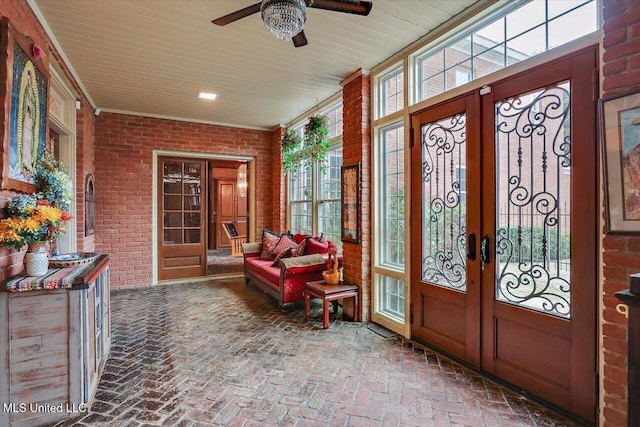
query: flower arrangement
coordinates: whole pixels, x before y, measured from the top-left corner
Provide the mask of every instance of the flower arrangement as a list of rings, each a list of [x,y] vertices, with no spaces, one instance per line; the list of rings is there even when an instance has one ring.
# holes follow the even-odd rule
[[[282,145],[282,151],[283,169],[285,173],[296,173],[304,160],[319,160],[322,169],[325,167],[324,163],[329,146],[329,118],[325,115],[310,116],[305,126],[304,139],[304,145],[301,146],[301,137],[291,130],[287,130],[283,136],[281,141]]]
[[[26,244],[50,241],[59,237],[64,233],[65,223],[73,218],[69,213],[53,206],[47,200],[37,200],[33,195],[17,195],[8,200],[5,210],[8,216],[0,221],[0,243],[8,247],[15,247],[18,251]]]
[[[63,211],[67,211],[74,196],[72,183],[70,177],[63,169],[64,165],[58,160],[50,150],[45,150],[43,154],[36,163],[35,174],[35,180],[37,191],[35,195],[37,199],[43,200],[47,201],[50,205],[58,207]]]

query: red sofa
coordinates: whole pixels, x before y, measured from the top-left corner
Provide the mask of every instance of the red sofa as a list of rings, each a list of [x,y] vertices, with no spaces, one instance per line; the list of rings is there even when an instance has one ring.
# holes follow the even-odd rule
[[[307,282],[312,281],[323,280],[322,273],[327,268],[326,264],[328,257],[327,253],[319,253],[283,258],[278,261],[261,259],[262,247],[262,242],[243,244],[244,266],[244,273],[246,283],[254,286],[277,299],[281,306],[304,300],[303,291]],[[335,244],[329,241],[329,248],[335,248]]]

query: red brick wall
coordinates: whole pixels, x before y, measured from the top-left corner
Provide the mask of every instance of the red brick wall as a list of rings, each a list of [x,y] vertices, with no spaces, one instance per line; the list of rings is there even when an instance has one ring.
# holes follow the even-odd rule
[[[360,162],[361,182],[361,244],[343,242],[343,249],[344,281],[355,284],[359,287],[362,311],[360,320],[365,321],[370,319],[371,301],[371,191],[371,149],[369,113],[370,109],[370,77],[361,75],[347,83],[343,88],[343,165],[349,165]]]
[[[627,323],[626,318],[616,312],[615,307],[619,302],[614,296],[614,292],[629,288],[629,274],[640,272],[640,237],[605,235],[603,241],[604,281],[603,286],[602,305],[603,373],[603,402],[602,415],[604,419],[604,425],[626,426],[627,416]],[[604,19],[603,60],[603,96],[608,97],[640,90],[640,3],[636,0],[605,0],[603,14]]]
[[[274,215],[273,203],[272,144],[273,137],[271,132],[260,131],[109,113],[102,113],[96,120],[95,130],[96,184],[96,228],[95,247],[98,252],[109,253],[112,259],[112,289],[150,286],[152,282],[152,165],[154,149],[194,152],[194,158],[200,153],[250,155],[256,157],[256,231],[266,227],[272,227]]]

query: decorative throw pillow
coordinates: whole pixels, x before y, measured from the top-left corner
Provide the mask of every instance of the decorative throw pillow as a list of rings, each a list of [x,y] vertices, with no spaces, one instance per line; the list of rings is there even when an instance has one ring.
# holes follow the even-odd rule
[[[327,252],[329,245],[327,240],[321,241],[315,240],[314,238],[306,239],[306,247],[305,254],[323,254]]]
[[[270,255],[274,257],[282,256],[282,253],[288,251],[289,249],[296,248],[297,250],[298,245],[295,241],[290,238],[287,234],[282,234],[282,235],[272,250]]]
[[[261,260],[272,260],[276,257],[271,254],[272,250],[277,244],[280,238],[279,234],[264,228],[262,238],[262,251],[260,257]]]

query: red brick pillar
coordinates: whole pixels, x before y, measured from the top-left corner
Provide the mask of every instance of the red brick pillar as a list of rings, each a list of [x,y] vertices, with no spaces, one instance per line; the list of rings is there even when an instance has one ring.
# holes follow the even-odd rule
[[[614,293],[629,288],[629,275],[640,271],[640,238],[631,236],[616,236],[606,235],[603,241],[603,293],[601,299],[602,348],[603,354],[602,390],[601,424],[611,426],[627,426],[627,321],[624,316],[616,312],[615,308],[619,301],[614,297]],[[603,12],[604,21],[603,58],[602,70],[603,76],[603,96],[608,97],[640,90],[640,4],[638,0],[605,0]]]
[[[371,171],[372,167],[371,154],[370,122],[369,118],[370,106],[370,78],[360,71],[343,82],[343,165],[350,165],[360,162],[361,209],[360,220],[361,237],[359,244],[343,242],[343,253],[344,279],[347,283],[358,285],[361,303],[361,320],[366,321],[370,320],[371,298],[371,222]]]
[[[273,206],[278,208],[274,210],[270,226],[273,230],[282,232],[286,231],[286,215],[287,203],[286,184],[287,178],[284,174],[282,167],[282,149],[281,140],[285,130],[283,127],[279,127],[272,133],[272,163],[273,183],[274,187],[273,194]],[[262,230],[256,230],[256,240],[259,241],[262,235]]]

